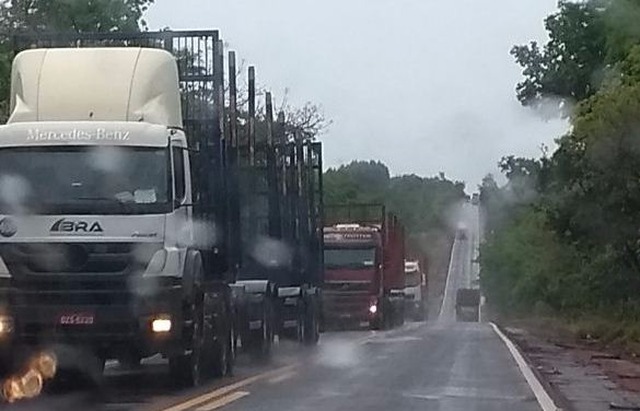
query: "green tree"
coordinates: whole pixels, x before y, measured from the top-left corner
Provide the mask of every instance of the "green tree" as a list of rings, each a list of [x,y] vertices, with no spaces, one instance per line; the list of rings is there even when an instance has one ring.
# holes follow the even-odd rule
[[[564,107],[593,95],[599,86],[605,64],[607,38],[605,32],[605,24],[599,8],[592,1],[576,3],[562,0],[559,5],[560,10],[547,18],[545,24],[550,40],[541,48],[535,40],[528,45],[515,46],[511,52],[519,65],[523,67],[524,80],[517,85],[517,97],[524,106],[539,106],[545,98],[558,98],[561,104],[566,103]]]
[[[518,96],[523,103],[535,105],[546,96],[557,96],[563,100],[578,102],[570,117],[571,131],[557,140],[558,147],[551,156],[544,155],[539,159],[523,159],[511,156],[503,158],[499,166],[507,178],[507,184],[499,188],[492,178],[485,179],[481,188],[481,205],[489,228],[481,254],[483,283],[491,300],[501,308],[529,311],[539,303],[559,313],[598,312],[608,315],[616,311],[627,317],[637,314],[640,301],[636,291],[640,286],[640,150],[640,26],[640,2],[636,0],[592,0],[578,3],[561,3],[560,11],[546,19],[551,41],[541,51],[535,45],[515,47],[513,53],[524,68],[525,80],[518,86]]]
[[[0,3],[0,33],[4,33],[0,40],[0,104],[1,122],[6,121],[10,83],[11,62],[13,54],[9,37],[12,33],[23,31],[30,32],[92,32],[139,31],[146,28],[146,23],[142,17],[154,0],[88,0],[84,1],[68,0],[7,0]]]
[[[436,177],[425,178],[414,175],[404,175],[390,178],[388,167],[382,163],[375,161],[355,161],[347,165],[334,169],[330,169],[324,174],[325,204],[360,203],[384,203],[390,211],[396,213],[408,230],[410,235],[435,229],[447,229],[449,213],[453,206],[466,198],[463,183],[450,181],[441,175]]]
[[[84,1],[68,0],[12,0],[3,2],[0,14],[3,27],[3,31],[28,30],[26,31],[89,32],[138,31],[146,27],[143,15],[155,0],[88,0]]]

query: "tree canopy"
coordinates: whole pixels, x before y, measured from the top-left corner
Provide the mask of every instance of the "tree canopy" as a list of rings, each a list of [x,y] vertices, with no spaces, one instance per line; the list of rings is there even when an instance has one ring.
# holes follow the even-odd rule
[[[9,0],[2,3],[0,10],[0,20],[3,32],[9,32],[17,30],[31,31],[84,32],[138,31],[146,27],[143,15],[155,0],[91,0],[81,1],[59,0]]]
[[[556,104],[555,108],[563,115],[570,115],[572,105],[593,96],[605,84],[623,75],[621,64],[640,40],[640,3],[636,0],[594,0],[579,2],[560,0],[559,11],[546,18],[545,24],[550,40],[543,46],[534,41],[528,44],[514,46],[511,52],[517,62],[523,69],[524,79],[516,86],[516,94],[521,103],[527,106],[539,107],[549,100]]]
[[[447,229],[449,216],[454,207],[466,198],[463,183],[448,180],[442,175],[426,178],[413,175],[403,175],[392,178],[386,165],[378,161],[354,161],[349,164],[327,170],[324,177],[325,199],[325,204],[364,203],[382,203],[398,215],[410,234],[414,234],[435,229]]]
[[[559,11],[548,17],[545,23],[551,40],[541,49],[534,43],[513,48],[516,61],[524,67],[524,79],[517,87],[517,96],[523,104],[534,106],[550,95],[575,105],[570,113],[571,131],[558,139],[555,151],[538,159],[525,159],[507,156],[500,165],[509,181],[501,188],[488,176],[481,188],[481,201],[489,234],[482,254],[483,262],[482,275],[489,295],[504,308],[530,310],[537,302],[561,311],[599,310],[640,305],[638,290],[640,286],[640,23],[640,0],[591,0],[579,3],[561,2]]]

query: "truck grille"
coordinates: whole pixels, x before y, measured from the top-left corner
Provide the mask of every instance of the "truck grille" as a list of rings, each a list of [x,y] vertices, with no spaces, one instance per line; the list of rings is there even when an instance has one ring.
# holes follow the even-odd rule
[[[325,292],[323,295],[323,303],[325,312],[331,316],[338,316],[344,313],[352,313],[367,314],[371,299],[371,296],[367,294],[351,294],[329,293]]]
[[[155,252],[161,248],[162,244],[111,243],[39,243],[35,244],[12,244],[0,245],[0,254],[12,276],[12,303],[19,305],[99,305],[124,304],[127,302],[131,276],[143,272]]]

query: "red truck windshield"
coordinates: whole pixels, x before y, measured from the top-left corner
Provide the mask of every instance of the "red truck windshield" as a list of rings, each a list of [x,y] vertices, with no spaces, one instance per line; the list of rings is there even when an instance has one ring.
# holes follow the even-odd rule
[[[370,268],[375,266],[375,248],[329,248],[324,250],[325,268],[348,268],[352,269],[363,268]]]

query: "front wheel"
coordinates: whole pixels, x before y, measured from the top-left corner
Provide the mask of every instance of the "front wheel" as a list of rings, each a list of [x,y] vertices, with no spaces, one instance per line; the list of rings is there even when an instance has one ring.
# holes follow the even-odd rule
[[[233,359],[232,336],[230,332],[214,343],[212,355],[211,371],[215,377],[223,377],[229,375],[231,375],[233,367]]]
[[[203,314],[201,310],[196,310],[197,314],[193,325],[192,336],[191,349],[188,353],[175,356],[169,358],[169,369],[172,380],[179,386],[192,387],[199,386],[203,378],[203,371],[204,359],[206,352],[206,346],[204,334]]]
[[[415,313],[413,317],[414,321],[422,322],[426,320],[426,309],[424,304],[422,303],[421,302],[417,308],[415,308]]]

